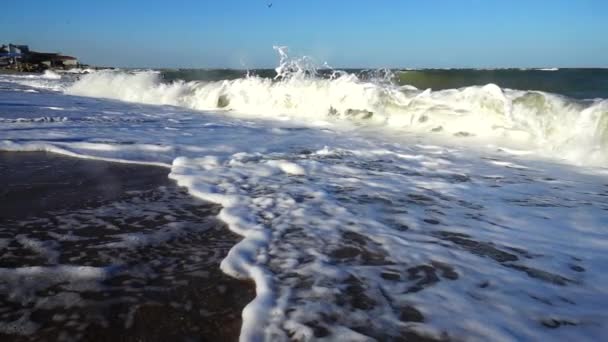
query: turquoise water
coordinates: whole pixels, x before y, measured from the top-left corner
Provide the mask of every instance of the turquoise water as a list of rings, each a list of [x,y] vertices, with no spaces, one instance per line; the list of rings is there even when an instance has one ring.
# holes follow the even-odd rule
[[[536,90],[555,93],[578,99],[608,98],[608,69],[503,69],[487,70],[465,69],[442,69],[398,70],[389,70],[392,74],[391,80],[400,85],[411,85],[421,89],[431,88],[437,90],[456,88],[493,83],[503,88],[522,90]],[[231,80],[241,78],[249,74],[269,78],[273,78],[277,75],[274,69],[237,70],[233,69],[174,69],[170,70],[162,70],[163,76],[167,81],[179,80],[190,81],[210,81]],[[345,72],[369,78],[378,76],[378,72],[374,70],[358,69],[344,69]],[[329,77],[334,74],[333,70],[324,69],[317,72],[322,76]]]

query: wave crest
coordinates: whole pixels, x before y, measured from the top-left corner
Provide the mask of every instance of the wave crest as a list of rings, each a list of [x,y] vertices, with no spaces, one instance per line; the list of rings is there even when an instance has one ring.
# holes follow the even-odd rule
[[[579,101],[546,92],[503,89],[493,84],[435,91],[417,89],[411,86],[400,86],[386,81],[391,75],[378,79],[364,80],[353,74],[335,71],[329,78],[317,77],[314,69],[310,69],[308,61],[292,61],[283,54],[275,79],[253,76],[213,82],[183,81],[164,82],[159,72],[147,71],[140,72],[104,71],[84,75],[65,91],[70,94],[114,99],[147,104],[180,106],[197,110],[230,111],[236,114],[270,119],[284,117],[300,121],[354,122],[359,125],[383,126],[394,129],[462,137],[477,137],[524,144],[578,162],[602,164],[607,160],[605,151],[608,143],[608,100]]]

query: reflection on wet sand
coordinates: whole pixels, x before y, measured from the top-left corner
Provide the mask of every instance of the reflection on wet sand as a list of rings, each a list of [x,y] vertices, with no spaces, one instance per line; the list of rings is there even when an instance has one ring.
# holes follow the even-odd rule
[[[219,264],[229,250],[239,239],[214,217],[219,210],[217,206],[193,198],[167,178],[168,169],[71,158],[39,152],[2,153],[0,157],[0,176],[5,184],[0,195],[0,248],[0,338],[8,340],[111,340],[235,340],[239,337],[242,308],[255,297],[252,284],[230,278],[220,271]]]

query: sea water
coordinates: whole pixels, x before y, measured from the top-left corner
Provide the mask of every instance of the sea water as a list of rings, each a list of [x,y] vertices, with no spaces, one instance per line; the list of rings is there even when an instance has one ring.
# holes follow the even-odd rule
[[[256,298],[244,308],[241,340],[344,340],[361,341],[419,337],[501,341],[558,339],[573,340],[601,340],[608,326],[608,179],[608,106],[605,70],[524,70],[498,71],[317,70],[308,59],[291,59],[279,48],[281,59],[277,70],[246,71],[222,70],[110,70],[63,74],[48,72],[42,75],[0,75],[0,149],[12,151],[42,150],[87,158],[158,165],[170,168],[170,176],[194,196],[223,206],[218,217],[244,239],[233,247],[220,266],[226,274],[256,282]],[[98,273],[114,265],[94,269],[65,263],[48,270],[68,277],[103,278]],[[2,268],[3,278],[18,282],[29,270]],[[61,254],[49,243],[43,253]],[[134,248],[157,239],[138,239]],[[125,248],[132,240],[126,239],[114,247]],[[170,239],[171,231],[163,228],[163,239]],[[521,85],[540,84],[537,88],[525,88]]]

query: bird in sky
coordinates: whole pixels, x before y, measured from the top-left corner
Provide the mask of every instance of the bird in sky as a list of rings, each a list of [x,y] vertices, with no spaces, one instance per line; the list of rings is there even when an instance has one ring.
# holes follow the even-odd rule
[[[267,7],[270,8],[274,5],[273,4],[272,2],[268,3],[267,2]]]

